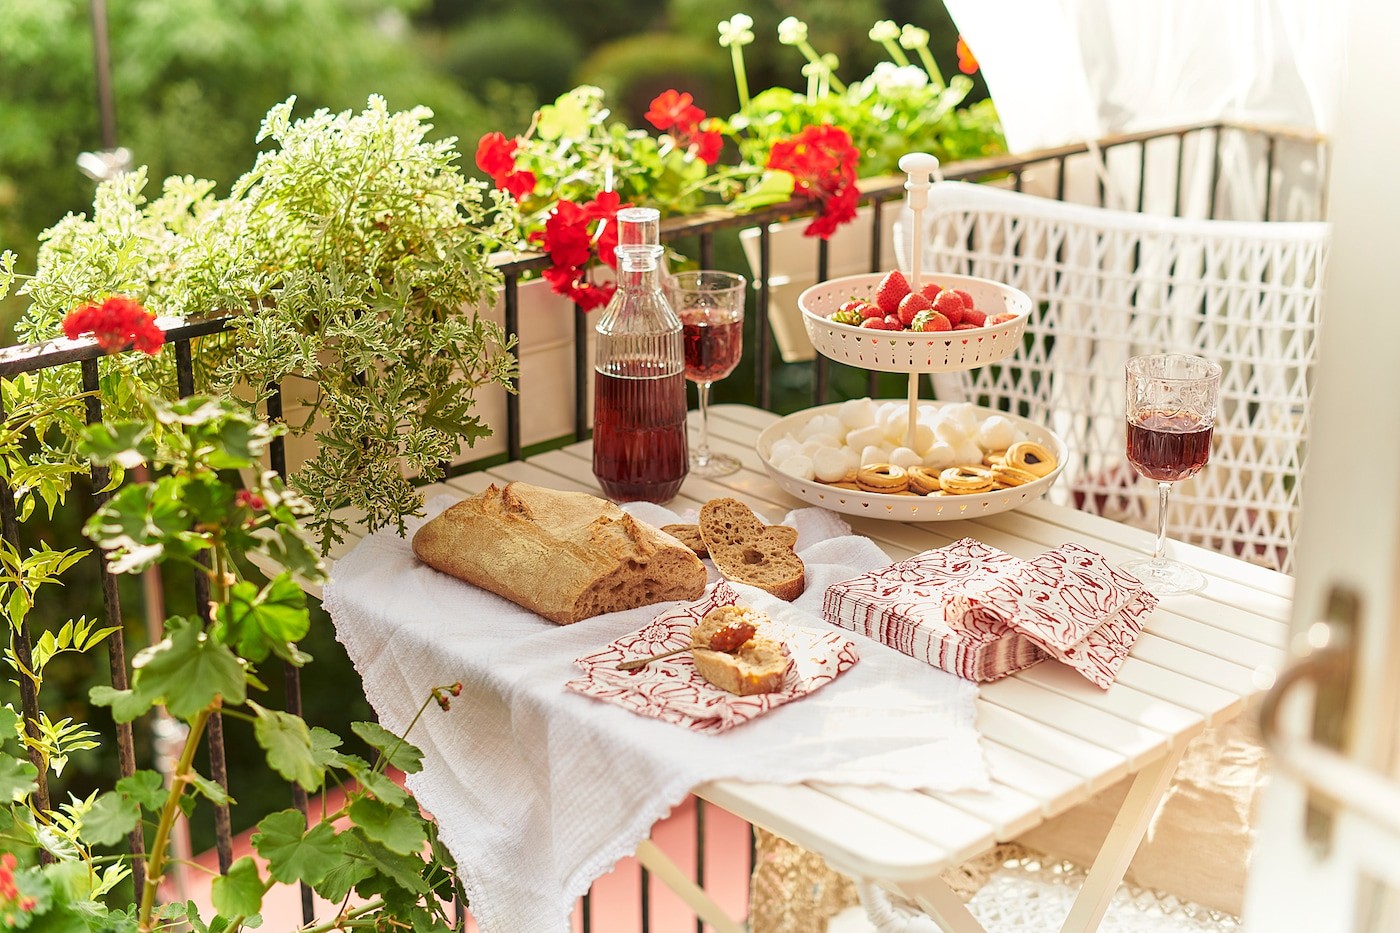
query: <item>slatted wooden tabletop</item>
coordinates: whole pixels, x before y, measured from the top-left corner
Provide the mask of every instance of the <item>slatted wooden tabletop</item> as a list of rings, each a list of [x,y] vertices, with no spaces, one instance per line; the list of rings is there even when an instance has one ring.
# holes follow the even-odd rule
[[[927,878],[1086,800],[1092,794],[1173,754],[1205,728],[1237,716],[1283,664],[1292,582],[1289,577],[1205,549],[1175,544],[1174,555],[1199,567],[1209,580],[1204,593],[1165,599],[1154,613],[1111,690],[1100,690],[1063,666],[1048,662],[981,688],[978,724],[993,781],[992,792],[924,793],[814,783],[792,787],[719,781],[696,789],[698,795],[823,855],[835,867],[854,875],[896,882]],[[1144,531],[1042,501],[1011,512],[967,521],[910,524],[847,516],[856,532],[873,539],[893,560],[970,536],[1024,558],[1070,540],[1097,550],[1116,563],[1151,549],[1151,536]],[[683,512],[717,496],[736,496],[771,522],[805,503],[780,490],[768,477],[754,449],[755,437],[778,416],[749,406],[723,405],[711,408],[711,446],[740,458],[742,471],[719,479],[688,478],[671,508]],[[597,494],[588,441],[456,479],[424,492],[471,494],[494,482],[518,480]],[[344,553],[357,540],[352,536],[332,554]]]

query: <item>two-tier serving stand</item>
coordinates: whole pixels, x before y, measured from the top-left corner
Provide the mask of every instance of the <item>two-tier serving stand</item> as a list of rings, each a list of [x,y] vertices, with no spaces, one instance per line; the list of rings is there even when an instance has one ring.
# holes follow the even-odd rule
[[[908,374],[908,447],[914,448],[921,375],[964,371],[1002,360],[1019,348],[1031,308],[1030,298],[1017,289],[985,278],[938,273],[936,280],[942,287],[966,290],[989,320],[1008,311],[1015,317],[977,329],[936,332],[886,331],[841,324],[829,316],[852,298],[872,299],[884,273],[845,276],[814,285],[803,292],[798,300],[805,328],[815,349],[832,360],[868,370]],[[790,433],[799,433],[806,422],[821,414],[832,414],[839,405],[828,405],[790,415],[766,429],[758,440],[758,450],[774,479],[799,498],[841,512],[907,521],[950,520],[1005,511],[1042,495],[1058,476],[1059,470],[1023,486],[964,496],[911,497],[846,490],[783,473],[770,460],[773,442]],[[909,153],[898,164],[908,177],[905,186],[912,221],[906,232],[910,247],[910,288],[917,293],[924,282],[925,229],[923,219],[932,178],[938,171],[938,159],[926,153]],[[1064,463],[1064,444],[1045,427],[1011,414],[982,409],[981,414],[1004,414],[1024,437],[1046,445]]]

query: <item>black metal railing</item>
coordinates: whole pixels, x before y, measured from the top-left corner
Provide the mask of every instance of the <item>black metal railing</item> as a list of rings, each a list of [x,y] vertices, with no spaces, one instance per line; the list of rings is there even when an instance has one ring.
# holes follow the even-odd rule
[[[1107,163],[1136,153],[1136,189],[1126,201],[1140,211],[1147,207],[1148,179],[1163,157],[1175,161],[1170,213],[1181,217],[1186,177],[1204,167],[1209,174],[1205,217],[1216,218],[1220,192],[1222,147],[1229,139],[1257,151],[1263,166],[1259,216],[1233,219],[1275,220],[1282,186],[1278,161],[1288,154],[1312,162],[1316,202],[1303,209],[1315,220],[1325,215],[1326,140],[1317,134],[1283,128],[1209,122],[1104,138],[1093,144],[1071,144],[1022,155],[980,159],[943,166],[944,178],[975,181],[1001,180],[1020,192],[1034,174],[1035,190],[1065,199],[1073,170],[1092,170],[1100,152]],[[701,266],[712,267],[716,235],[742,227],[758,227],[754,301],[759,312],[747,316],[752,320],[753,402],[764,409],[773,407],[773,375],[781,365],[811,365],[811,402],[822,405],[830,392],[830,364],[820,355],[810,364],[785,364],[775,360],[768,316],[772,270],[772,224],[812,213],[811,204],[791,202],[742,215],[719,209],[666,220],[662,228],[663,242],[693,238]],[[96,394],[99,358],[104,354],[93,340],[58,340],[0,349],[0,378],[73,364],[80,365],[88,422],[102,421],[101,403]],[[212,317],[164,328],[174,358],[180,395],[194,392],[193,341],[226,330],[231,317]],[[591,367],[587,351],[588,315],[574,307],[573,432],[558,443],[585,439],[589,433],[588,389]],[[887,203],[903,196],[902,176],[861,181],[861,202],[871,206],[869,271],[882,271],[883,224]],[[547,267],[549,258],[539,253],[498,257],[497,266],[503,277],[504,325],[510,333],[520,332],[519,287],[522,279]],[[120,593],[101,560],[104,617],[116,630],[107,642],[112,687],[127,687],[127,650],[120,625],[123,614]],[[505,449],[509,460],[522,457],[522,404],[532,388],[517,381],[516,390],[506,398]],[[0,479],[0,533],[18,548],[19,532],[11,489]],[[221,869],[227,870],[232,858],[232,831],[226,806],[215,810],[216,848]],[[228,790],[221,729],[211,720],[209,732],[212,777]],[[130,723],[117,726],[120,771],[126,777],[135,770],[135,748]],[[288,665],[284,674],[288,706],[293,713],[301,712],[301,686],[297,669]],[[817,239],[811,249],[816,282],[829,278],[829,243]],[[16,653],[24,664],[32,650],[31,615],[15,631]],[[704,810],[697,811],[696,858],[698,881],[704,881]],[[30,723],[38,720],[37,698],[20,677],[24,715]],[[287,466],[282,437],[271,448],[271,465],[285,480]],[[279,420],[282,410],[281,386],[273,386],[267,417]],[[196,574],[196,605],[207,611],[207,580]],[[647,879],[643,877],[643,930],[650,930]],[[583,930],[593,928],[591,898],[584,896]],[[130,851],[139,855],[144,844],[139,827],[130,835]],[[93,466],[93,489],[105,487],[105,468]],[[289,792],[298,808],[307,812],[306,794],[298,789]],[[1098,203],[1103,206],[1108,194],[1107,183],[1098,175]],[[303,887],[303,912],[311,920],[311,892]],[[866,391],[873,395],[878,374],[870,373]],[[47,790],[41,766],[39,800],[46,799]],[[472,463],[452,464],[454,474],[471,469]],[[108,494],[95,492],[97,506]],[[1048,185],[1044,172],[1054,172]]]

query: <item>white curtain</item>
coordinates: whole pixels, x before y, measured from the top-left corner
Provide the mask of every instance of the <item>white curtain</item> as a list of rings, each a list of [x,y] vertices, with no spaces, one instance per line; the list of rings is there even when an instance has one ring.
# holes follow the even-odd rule
[[[981,65],[1012,151],[1020,152],[1112,134],[1220,118],[1329,133],[1336,112],[1343,69],[1345,0],[945,0],[946,6]],[[1216,216],[1262,219],[1262,142],[1229,137],[1223,146]],[[1325,170],[1314,147],[1291,145],[1276,153],[1273,214],[1276,219],[1311,219]],[[1181,213],[1205,217],[1212,157],[1188,152]],[[1115,192],[1136,191],[1137,152],[1110,158],[1110,203]],[[1080,166],[1068,193],[1072,200],[1097,200],[1097,186],[1087,166]],[[1150,166],[1148,211],[1171,211],[1167,187]],[[1174,162],[1174,141],[1163,141],[1159,163]]]

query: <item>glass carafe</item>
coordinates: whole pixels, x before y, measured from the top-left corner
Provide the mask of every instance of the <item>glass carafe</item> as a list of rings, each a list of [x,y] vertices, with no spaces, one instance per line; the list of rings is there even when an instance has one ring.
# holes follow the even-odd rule
[[[660,281],[659,212],[648,208],[630,208],[618,212],[618,288],[596,325],[595,394],[593,453],[593,471],[604,493],[613,501],[667,502],[675,496],[687,473],[686,403],[682,325],[666,299]]]

